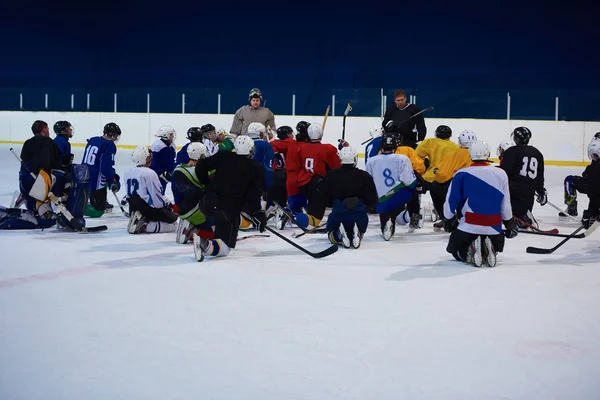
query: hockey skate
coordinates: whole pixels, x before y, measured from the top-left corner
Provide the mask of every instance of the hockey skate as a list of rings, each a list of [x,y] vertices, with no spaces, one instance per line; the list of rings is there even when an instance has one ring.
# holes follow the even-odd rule
[[[176,243],[183,244],[187,244],[192,237],[192,235],[196,233],[196,229],[188,220],[180,219],[177,227],[176,234]]]
[[[484,241],[483,253],[483,257],[485,260],[486,264],[490,267],[495,267],[497,259],[496,258],[496,253],[497,253],[489,237],[486,237]]]
[[[338,230],[342,243],[345,248],[349,248],[351,247],[350,240],[346,231],[343,225],[344,224],[340,224]]]
[[[395,232],[395,225],[394,221],[390,219],[385,224],[381,229],[382,231],[383,237],[385,241],[389,241],[394,234]]]
[[[420,214],[415,213],[411,215],[411,220],[410,220],[408,232],[411,233],[418,229],[422,228],[423,224],[423,216]]]
[[[483,259],[481,245],[481,238],[479,235],[469,246],[467,253],[467,263],[472,264],[476,267],[481,267],[483,263]]]
[[[354,249],[358,249],[360,246],[363,234],[360,232],[356,224],[355,224],[353,228],[353,235],[352,239],[351,244]]]
[[[21,208],[21,206],[25,204],[25,199],[20,192],[21,191],[15,191],[12,198],[9,209],[10,208]]]
[[[199,262],[203,261],[207,250],[210,243],[208,239],[204,239],[199,236],[200,235],[195,234],[193,235],[194,253],[195,257],[198,262]]]
[[[568,221],[572,220],[568,216],[576,217],[578,216],[577,203],[577,201],[572,201],[567,207],[566,212],[560,212],[559,215],[559,219],[562,221]]]
[[[443,220],[441,220],[434,223],[433,226],[435,232],[443,232],[445,231],[444,226],[445,224]]]
[[[148,224],[147,218],[142,215],[140,211],[136,211],[130,218],[127,229],[128,233],[133,234],[144,233],[146,228]]]

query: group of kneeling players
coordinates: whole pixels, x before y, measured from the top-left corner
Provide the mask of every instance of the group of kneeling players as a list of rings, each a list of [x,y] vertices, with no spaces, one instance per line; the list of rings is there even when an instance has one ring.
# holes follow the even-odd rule
[[[429,192],[433,203],[434,230],[451,232],[447,249],[456,259],[477,266],[496,266],[496,254],[504,249],[504,238],[514,238],[519,231],[537,224],[531,212],[535,198],[543,206],[548,200],[544,185],[544,158],[529,142],[532,133],[525,127],[516,128],[511,135],[513,142],[504,142],[498,147],[499,167],[489,164],[490,148],[470,131],[461,132],[456,143],[451,141],[452,129],[444,125],[437,127],[434,138],[424,140],[417,145],[404,145],[398,127],[393,124],[371,129],[372,140],[365,150],[365,170],[357,168],[358,152],[342,139],[337,147],[322,142],[322,126],[301,121],[295,128],[283,126],[272,132],[259,123],[250,124],[247,134],[233,138],[210,124],[190,128],[187,133],[188,143],[177,153],[175,145],[176,132],[169,126],[162,126],[156,134],[157,140],[149,147],[139,146],[132,153],[133,168],[126,171],[123,180],[127,192],[119,207],[129,205],[128,233],[176,232],[177,243],[193,241],[196,259],[201,262],[205,256],[225,256],[235,247],[239,229],[255,228],[263,233],[269,219],[274,218],[279,228],[294,224],[309,232],[326,231],[330,242],[348,248],[358,248],[367,229],[370,214],[378,214],[382,236],[387,242],[393,237],[397,224],[407,225],[409,233],[423,226],[422,195]],[[88,139],[81,164],[74,164],[69,142],[74,129],[66,120],[54,124],[56,139],[50,139],[48,125],[43,121],[36,121],[31,128],[35,136],[25,143],[21,155],[20,196],[28,210],[0,209],[0,229],[47,228],[57,223],[63,229],[79,231],[86,227],[84,216],[97,217],[112,207],[107,200],[108,189],[117,194],[122,181],[114,169],[114,158],[121,131],[116,123],[105,124],[103,135]],[[600,140],[593,140],[587,148],[591,163],[581,177],[568,176],[565,180],[566,213],[576,217],[576,191],[589,194],[591,204],[584,213],[582,223],[589,227],[600,215]],[[55,195],[69,211],[70,217],[53,212],[48,193]],[[165,195],[168,182],[172,184],[173,204]],[[325,225],[321,225],[327,209],[331,209]]]

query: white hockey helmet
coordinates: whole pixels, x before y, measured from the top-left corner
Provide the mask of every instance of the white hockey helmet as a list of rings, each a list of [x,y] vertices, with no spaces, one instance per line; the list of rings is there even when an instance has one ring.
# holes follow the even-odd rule
[[[323,133],[321,125],[317,123],[313,123],[315,124],[311,124],[308,128],[308,135],[311,140],[321,140],[323,135]]]
[[[488,144],[484,141],[476,141],[478,140],[472,142],[469,148],[469,154],[472,161],[487,161],[490,156],[490,150]]]
[[[175,141],[176,137],[176,133],[174,129],[171,126],[167,125],[162,125],[158,130],[156,134],[156,137],[163,139],[174,141]]]
[[[193,142],[188,145],[187,151],[188,157],[189,155],[190,160],[198,160],[203,156],[205,156],[207,151],[207,147],[202,143],[198,142]]]
[[[342,148],[339,152],[339,159],[340,157],[341,164],[352,164],[356,167],[358,160],[358,154],[356,150],[352,147],[350,146],[345,146],[347,147],[342,147]]]
[[[497,149],[497,156],[499,157],[509,148],[515,146],[515,144],[512,140],[510,141],[504,141],[500,143]]]
[[[589,144],[587,150],[589,159],[593,161],[593,156],[594,154],[600,157],[600,140],[592,140]]]
[[[134,165],[139,166],[144,166],[148,163],[148,159],[152,154],[149,148],[145,146],[137,146],[132,153],[131,158]]]
[[[471,131],[467,130],[463,130],[460,134],[458,138],[458,143],[460,147],[465,148],[469,148],[472,143],[478,140],[476,134]]]
[[[369,133],[372,138],[374,138],[382,136],[384,130],[382,126],[380,125],[376,126],[375,126],[370,129]]]
[[[239,155],[249,155],[254,147],[254,143],[253,139],[248,136],[244,135],[240,135],[235,139],[234,146],[235,152]]]
[[[263,134],[267,131],[266,130],[265,126],[261,123],[257,122],[253,122],[248,126],[247,133],[248,136],[253,139],[259,139],[261,134],[265,135]]]

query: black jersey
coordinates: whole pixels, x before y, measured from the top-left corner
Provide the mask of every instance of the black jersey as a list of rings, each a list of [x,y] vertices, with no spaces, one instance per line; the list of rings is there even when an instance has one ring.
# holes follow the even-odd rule
[[[521,191],[536,192],[541,193],[544,188],[544,159],[542,154],[537,148],[528,145],[522,146],[517,145],[509,148],[505,152],[500,166],[505,171],[508,176],[510,186]]]

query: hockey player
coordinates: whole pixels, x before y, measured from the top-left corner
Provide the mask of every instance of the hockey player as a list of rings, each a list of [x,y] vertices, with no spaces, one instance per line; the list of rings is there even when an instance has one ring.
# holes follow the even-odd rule
[[[522,228],[527,228],[527,225],[520,223],[519,219],[533,226],[535,222],[531,213],[534,201],[534,197],[543,207],[547,202],[547,192],[544,186],[544,158],[540,151],[535,147],[528,145],[532,135],[530,130],[525,127],[516,127],[512,133],[511,136],[516,145],[507,149],[503,154],[503,158],[501,167],[507,174],[509,179],[512,210],[513,215],[517,218],[517,221]]]
[[[319,190],[319,183],[325,176],[328,171],[342,167],[338,154],[338,150],[333,145],[321,143],[323,132],[320,124],[311,124],[308,128],[308,134],[310,142],[298,150],[298,155],[301,167],[298,173],[298,182],[300,193],[307,199],[308,203],[306,209],[307,213],[300,213],[295,216],[295,219],[302,228],[311,230],[318,227],[324,215],[327,205],[327,201],[322,195]]]
[[[175,231],[175,223],[178,217],[172,212],[169,201],[162,192],[162,185],[157,173],[153,169],[149,168],[153,156],[151,151],[145,146],[138,146],[133,152],[131,158],[135,166],[127,171],[124,176],[127,187],[127,193],[126,198],[128,199],[131,216],[127,229],[130,234],[149,233],[171,232]]]
[[[370,129],[369,133],[372,139],[367,145],[365,149],[365,165],[369,158],[374,156],[380,153],[381,149],[381,138],[384,130],[382,126],[375,126]]]
[[[382,138],[382,153],[369,159],[365,167],[366,171],[373,177],[379,198],[375,210],[380,216],[381,230],[385,241],[389,241],[395,232],[395,223],[398,216],[412,197],[417,185],[417,179],[414,173],[410,160],[404,155],[394,153],[397,147],[397,136],[391,132],[385,132]],[[412,231],[419,227],[420,215],[414,213],[410,216],[411,220],[409,226]]]
[[[203,136],[201,132],[200,127],[190,127],[187,132],[187,137],[189,142],[185,144],[177,154],[176,157],[176,164],[178,165],[182,164],[186,164],[190,161],[189,156],[187,150],[189,145],[192,143],[202,142]]]
[[[61,163],[62,167],[67,168],[72,164],[73,159],[73,155],[71,151],[71,145],[69,141],[74,135],[74,130],[71,124],[67,121],[59,121],[54,124],[53,129],[56,135],[54,141],[58,146],[60,150],[61,154]]]
[[[255,225],[260,232],[264,232],[267,220],[260,203],[263,178],[263,167],[255,161],[250,159],[252,150],[254,146],[252,139],[245,135],[240,135],[234,142],[235,152],[220,152],[212,156],[200,160],[195,167],[196,176],[203,185],[207,185],[209,181],[209,171],[215,170],[211,182],[210,191],[207,191],[203,197],[203,205],[207,216],[214,218],[215,226],[215,239],[206,239],[194,234],[194,250],[197,261],[202,261],[205,255],[212,256],[225,256],[235,247],[240,221],[240,214],[243,208],[249,210]]]
[[[600,147],[600,140],[594,138],[588,145],[588,156],[592,162],[586,167],[581,176],[570,175],[565,178],[564,183],[564,200],[567,207],[567,213],[571,216],[578,216],[577,204],[577,192],[587,194],[591,203],[597,195],[595,192],[600,183],[598,172],[600,168],[597,156],[597,152]],[[567,217],[562,211],[559,215],[561,217]],[[594,210],[596,206],[592,206],[587,209]],[[590,212],[589,215],[596,216],[595,212]]]
[[[234,149],[234,144],[223,128],[219,128],[216,132],[216,137],[215,142],[217,143],[219,147],[219,151],[233,151]]]
[[[44,182],[46,192],[50,191],[52,187],[52,170],[56,170],[61,169],[61,160],[60,149],[56,143],[49,137],[49,129],[46,121],[36,120],[32,125],[31,129],[34,136],[26,141],[23,146],[21,153],[22,164],[19,173],[19,184],[21,194],[25,200],[27,209],[35,212],[46,219],[55,219],[50,202],[44,195],[40,193],[33,197],[31,192],[37,179],[31,175],[40,176],[40,182]]]
[[[430,185],[425,184],[430,192],[434,207],[438,215],[443,215],[443,209],[449,185],[455,173],[462,168],[468,167],[471,163],[469,152],[470,145],[478,139],[472,131],[463,130],[458,138],[459,149],[456,151],[445,156],[443,160],[434,169],[434,180]],[[444,221],[440,220],[434,224],[434,230],[441,231],[444,227]]]
[[[274,116],[272,112],[267,108],[261,106],[262,98],[262,94],[260,90],[254,87],[250,92],[248,101],[251,104],[243,106],[237,110],[233,118],[230,134],[235,136],[247,134],[247,130],[251,123],[256,122],[260,123],[272,129],[276,128]]]
[[[165,194],[167,184],[171,181],[173,171],[176,165],[176,144],[175,146],[176,132],[171,126],[165,125],[159,128],[156,134],[157,139],[151,144],[152,158],[150,168],[155,171],[161,180],[162,194]]]
[[[114,159],[116,152],[116,147],[115,143],[119,140],[121,133],[120,127],[115,123],[112,122],[105,125],[103,131],[103,136],[97,136],[89,139],[84,152],[82,163],[88,166],[91,185],[90,206],[86,208],[86,216],[94,217],[98,217],[102,216],[107,208],[114,207],[107,202],[107,184],[110,188],[110,190],[116,193],[120,190],[120,176],[115,172],[114,165]]]
[[[583,212],[582,224],[587,229],[596,221],[600,220],[600,140],[593,140],[588,146],[588,156],[592,162],[586,169],[587,173],[585,178],[588,184],[587,191],[587,195],[589,199],[588,209]]]
[[[446,155],[458,150],[459,146],[450,140],[452,136],[452,132],[451,128],[445,125],[441,125],[436,128],[435,134],[435,138],[426,139],[421,143],[415,149],[418,156],[425,160],[426,170],[422,177],[422,179],[430,183],[434,181],[434,170]]]
[[[505,141],[500,143],[497,149],[497,155],[499,159],[499,164],[501,165],[504,154],[505,151],[509,148],[515,145],[513,141],[512,140],[510,141]]]
[[[293,129],[289,126],[281,126],[276,130],[277,139],[270,142],[274,152],[272,184],[268,192],[268,198],[267,203],[277,202],[279,204],[283,206],[287,204],[286,177],[286,156],[289,147],[295,143]]]
[[[378,199],[377,190],[372,177],[366,172],[356,167],[358,159],[356,150],[351,147],[347,146],[340,149],[339,156],[342,166],[337,169],[328,171],[320,186],[320,191],[332,205],[332,211],[327,218],[327,231],[331,242],[349,248],[358,248],[367,229],[369,220],[367,210],[376,208]]]
[[[216,129],[212,124],[205,124],[200,128],[203,138],[202,143],[207,147],[206,157],[209,157],[215,154],[219,151],[219,144],[215,142],[217,138]]]
[[[311,124],[305,121],[299,121],[296,126],[296,134],[295,141],[288,144],[285,161],[286,179],[286,185],[288,209],[293,213],[300,213],[307,204],[307,199],[300,191],[298,181],[298,175],[302,167],[299,154],[299,150],[309,142],[308,129]],[[285,220],[280,227],[282,229],[285,224]]]
[[[490,267],[494,267],[496,263],[496,254],[503,251],[505,238],[514,238],[518,232],[517,224],[512,216],[508,178],[503,170],[489,165],[488,160],[490,153],[487,143],[480,141],[475,141],[469,148],[470,157],[473,161],[472,165],[457,172],[451,182],[444,207],[444,215],[446,219],[447,231],[452,232],[446,249],[456,260],[466,262],[480,268],[484,262]],[[503,235],[502,226],[503,222],[507,232]]]
[[[427,130],[424,119],[423,113],[413,118],[411,117],[420,112],[420,108],[413,104],[407,103],[406,93],[402,90],[396,90],[394,94],[394,99],[395,103],[390,106],[386,111],[382,123],[382,127],[386,127],[390,120],[400,127],[400,134],[403,143],[416,149],[418,142],[425,140]]]
[[[213,239],[214,235],[212,229],[213,222],[207,218],[203,211],[202,200],[205,190],[205,186],[199,180],[195,172],[195,167],[198,161],[206,157],[206,148],[203,143],[193,142],[187,147],[189,162],[184,164],[179,164],[175,169],[173,174],[172,189],[175,203],[178,208],[180,220],[177,230],[176,242],[183,244],[187,243],[191,239],[193,234],[197,232],[202,237],[208,239]]]

